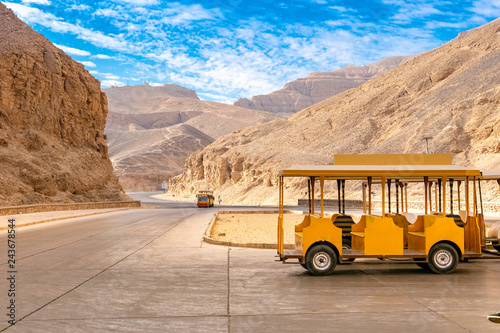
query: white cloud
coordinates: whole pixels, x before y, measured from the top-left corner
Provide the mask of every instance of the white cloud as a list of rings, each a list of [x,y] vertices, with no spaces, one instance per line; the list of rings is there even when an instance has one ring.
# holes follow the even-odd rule
[[[99,75],[102,75],[105,79],[110,80],[116,80],[121,79],[121,77],[117,75],[110,73],[102,73]]]
[[[420,18],[424,18],[433,15],[445,15],[442,11],[429,4],[418,4],[414,5],[412,4],[408,4],[400,8],[399,12],[392,17],[392,19],[395,23],[402,24],[406,24],[411,23],[413,19]]]
[[[70,6],[67,10],[68,10],[85,11],[90,9],[90,6],[82,4],[78,5],[74,5]]]
[[[5,2],[4,4],[15,12],[21,19],[29,24],[39,24],[55,32],[62,33],[70,33],[75,34],[78,38],[89,42],[97,46],[120,51],[128,51],[132,52],[136,49],[125,41],[122,36],[110,36],[98,31],[94,31],[74,24],[68,23],[50,13],[46,13],[38,9],[14,3]]]
[[[106,55],[102,54],[98,54],[94,56],[99,59],[113,59],[113,57],[111,56]]]
[[[49,5],[52,3],[48,0],[22,0],[23,3],[30,4],[30,3],[44,5]]]
[[[15,3],[3,2],[4,5],[9,8],[13,10],[16,14],[18,16],[22,19],[26,21],[27,21],[27,18],[31,15],[35,15],[35,13],[37,13],[41,12],[41,11],[35,8],[30,7]],[[53,15],[49,14],[51,17],[55,17]]]
[[[333,10],[334,10],[338,11],[342,13],[347,12],[356,12],[356,10],[351,8],[349,8],[342,6],[330,6],[329,8]]]
[[[57,44],[54,43],[54,45],[62,50],[66,53],[71,55],[84,56],[90,56],[91,54],[90,52],[74,48],[61,45]]]
[[[127,4],[135,6],[148,6],[157,5],[159,4],[159,0],[116,0],[116,1]]]
[[[103,88],[108,87],[114,87],[125,86],[125,84],[123,82],[115,80],[103,80],[102,79],[101,84]]]
[[[495,17],[499,17],[500,15],[500,0],[482,0],[480,1],[473,1],[472,6],[469,10],[481,16],[488,17],[488,18]]]
[[[94,63],[90,61],[80,61],[80,63],[84,65],[85,67],[89,67],[93,68],[98,66]]]
[[[94,13],[94,15],[99,16],[115,18],[121,20],[129,20],[130,16],[128,15],[124,9],[119,6],[118,5],[117,9],[109,8],[101,8],[97,9]]]
[[[367,64],[388,56],[418,53],[435,47],[441,44],[432,30],[440,28],[456,29],[471,23],[462,23],[460,15],[445,19],[447,14],[437,2],[409,0],[383,0],[389,9],[383,19],[388,20],[388,24],[356,14],[350,7],[335,6],[333,1],[327,1],[331,5],[324,6],[332,19],[326,22],[301,24],[272,21],[262,22],[254,18],[226,24],[224,16],[219,8],[206,8],[199,4],[186,5],[178,2],[165,3],[161,9],[156,7],[140,7],[161,2],[154,0],[114,0],[110,3],[98,2],[92,5],[94,12],[81,13],[81,18],[71,18],[67,21],[39,9],[12,3],[7,3],[22,19],[33,26],[40,25],[62,35],[60,40],[75,37],[107,50],[101,50],[95,55],[80,53],[86,51],[69,48],[71,54],[88,56],[92,59],[114,59],[117,64],[113,73],[101,73],[93,71],[105,86],[119,86],[130,80],[165,82],[182,85],[194,89],[205,98],[226,102],[245,96],[264,94],[282,87],[283,83],[305,76],[314,71],[332,70],[348,63]],[[89,25],[95,20],[99,20],[103,25],[110,25],[110,29]],[[483,18],[479,5],[475,5],[477,22]],[[95,29],[115,32],[106,34]],[[492,7],[494,0],[486,0]],[[422,20],[432,15],[433,20]]]
[[[223,16],[219,9],[207,9],[199,4],[189,5],[183,5],[179,3],[171,3],[168,8],[162,11],[165,16],[163,17],[162,22],[169,25],[186,25],[192,22],[196,21],[211,20],[215,20],[223,17]]]
[[[440,28],[449,28],[466,29],[468,26],[468,22],[464,21],[458,22],[446,22],[434,21],[430,21],[426,23],[425,28],[427,29],[434,30]]]
[[[228,104],[232,104],[234,101],[234,99],[229,98],[226,96],[218,94],[204,93],[197,93],[199,97],[203,100],[215,101],[218,102]]]

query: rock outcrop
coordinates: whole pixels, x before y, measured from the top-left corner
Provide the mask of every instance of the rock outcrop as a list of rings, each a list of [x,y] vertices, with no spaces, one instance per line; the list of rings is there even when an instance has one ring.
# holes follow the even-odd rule
[[[416,55],[406,56],[390,57],[371,64],[359,67],[349,66],[331,71],[319,72],[312,73],[306,77],[288,83],[281,89],[266,95],[261,95],[253,96],[250,100],[246,98],[241,98],[233,104],[242,107],[272,112],[284,116],[289,116],[294,113],[324,100],[346,90],[360,86],[373,78],[386,72],[416,57]]]
[[[109,110],[106,131],[111,159],[115,168],[115,172],[124,188],[130,190],[154,190],[171,177],[182,173],[184,162],[190,154],[205,147],[216,139],[237,129],[277,119],[276,115],[262,111],[245,109],[220,103],[204,101],[200,100],[194,91],[177,85],[166,84],[155,88],[147,85],[119,87],[105,89],[109,102]]]
[[[277,192],[276,184],[278,171],[291,165],[333,163],[335,154],[372,153],[425,153],[425,142],[422,137],[431,136],[430,151],[441,153],[453,153],[454,163],[489,170],[500,169],[500,19],[498,19],[373,79],[357,88],[351,89],[301,111],[286,119],[282,119],[237,131],[218,139],[203,150],[195,153],[187,160],[183,174],[170,180],[170,190],[176,193],[190,194],[200,188],[210,188],[217,191],[225,202],[255,204],[277,204]],[[298,195],[298,189],[291,183],[286,191]],[[499,193],[497,189],[489,193]]]
[[[16,17],[13,12],[0,3],[0,171],[0,205],[13,205],[58,202],[78,202],[129,199],[123,192],[113,171],[109,158],[104,131],[107,108],[106,95],[100,91],[100,84],[81,64],[76,62],[46,39]]]

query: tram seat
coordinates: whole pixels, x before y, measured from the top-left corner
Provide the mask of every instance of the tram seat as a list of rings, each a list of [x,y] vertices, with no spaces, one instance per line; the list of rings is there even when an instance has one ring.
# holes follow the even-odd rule
[[[449,214],[445,216],[453,218],[456,225],[463,228],[465,225],[465,223],[463,221],[461,216],[459,215],[453,214]],[[436,216],[442,216],[442,212],[431,211],[429,215]]]
[[[347,215],[341,215],[335,214],[332,218],[333,224],[337,227],[342,229],[342,236],[345,237],[350,237],[350,234],[352,229],[352,225],[354,225],[355,224],[351,216]]]
[[[453,218],[456,225],[462,228],[465,226],[465,223],[464,223],[459,215],[451,214],[449,214],[445,216],[450,217],[452,217]]]
[[[403,212],[402,215],[404,215],[406,219],[409,223],[409,224],[413,224],[416,220],[417,218],[418,217],[414,215],[416,214],[405,212]]]
[[[452,242],[459,246],[460,250],[463,251],[464,237],[464,229],[458,225],[454,217],[445,217],[434,215],[419,215],[416,222],[408,227],[408,249],[422,253],[428,253],[431,247],[436,243],[444,240]]]
[[[405,215],[395,214],[386,214],[386,217],[389,217],[393,219],[395,225],[403,229],[403,235],[404,239],[403,244],[404,242],[404,247],[406,248],[408,244],[408,227],[410,224]]]
[[[310,224],[310,215],[304,215],[304,219],[303,220],[300,224],[296,225],[295,226],[295,232],[302,232],[304,228],[308,227]]]
[[[395,225],[392,218],[384,218],[367,215],[363,215],[360,221],[352,226],[351,236],[352,234],[352,249],[365,255],[403,255],[404,248],[403,239],[404,241],[403,229]]]

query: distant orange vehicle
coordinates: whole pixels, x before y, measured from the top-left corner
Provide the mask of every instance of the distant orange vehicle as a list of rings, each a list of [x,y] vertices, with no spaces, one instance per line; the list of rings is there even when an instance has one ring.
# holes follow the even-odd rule
[[[213,191],[199,191],[197,195],[197,206],[200,207],[213,207],[214,205],[214,200]]]

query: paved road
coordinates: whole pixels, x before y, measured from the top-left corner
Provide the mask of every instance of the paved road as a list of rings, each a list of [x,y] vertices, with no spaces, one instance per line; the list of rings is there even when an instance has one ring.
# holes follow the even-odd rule
[[[181,209],[197,207],[195,202],[182,202],[170,200],[163,200],[151,197],[157,194],[161,194],[164,192],[136,192],[134,193],[127,193],[132,199],[140,201],[144,204],[166,208],[181,208]],[[243,210],[254,209],[260,209],[263,207],[267,207],[267,209],[272,209],[277,211],[279,207],[275,206],[250,207],[248,206],[224,205],[225,204],[220,205],[216,201],[214,208],[219,209],[228,209],[232,210],[239,209]],[[305,209],[305,207],[300,208],[294,207],[286,207],[292,209]]]
[[[152,195],[161,194],[164,192],[138,192],[134,193],[127,193],[132,199],[140,201],[144,204],[163,207],[168,208],[195,208],[196,204],[193,202],[185,202],[169,201],[153,198]]]
[[[183,209],[135,209],[17,229],[17,277],[16,316],[22,320],[5,331],[10,332],[355,332],[363,331],[370,332],[485,332],[500,328],[486,320],[487,315],[499,310],[498,291],[500,287],[500,261],[462,263],[453,275],[432,275],[413,265],[372,265],[360,264],[337,267],[334,275],[326,277],[312,277],[297,265],[283,265],[274,261],[275,251],[221,247],[201,243],[201,237],[215,210]],[[2,277],[0,285],[0,306],[4,309],[1,316],[0,329],[6,328],[7,280]],[[0,269],[5,273],[7,257],[6,235],[4,231],[0,236]]]

